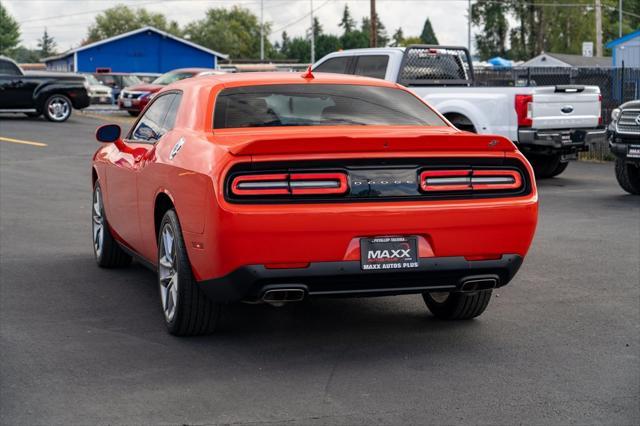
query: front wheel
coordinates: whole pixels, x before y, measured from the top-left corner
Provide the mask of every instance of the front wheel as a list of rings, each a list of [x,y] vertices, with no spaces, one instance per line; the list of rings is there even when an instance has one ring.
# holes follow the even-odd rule
[[[187,336],[209,334],[214,332],[220,315],[221,307],[207,299],[193,277],[176,211],[172,209],[165,213],[161,223],[158,238],[158,281],[165,322],[169,332],[174,335],[181,336]]]
[[[619,184],[626,192],[635,195],[640,195],[640,165],[636,165],[631,163],[627,163],[624,159],[616,159],[615,168],[616,177]]]
[[[425,303],[432,314],[439,319],[454,320],[463,320],[475,318],[483,313],[488,305],[492,292],[491,290],[482,290],[470,294],[453,292],[449,293],[445,292],[427,292],[422,295]]]
[[[43,111],[43,113],[46,119],[53,122],[64,122],[71,116],[72,108],[72,104],[68,97],[61,94],[54,94],[45,100]]]

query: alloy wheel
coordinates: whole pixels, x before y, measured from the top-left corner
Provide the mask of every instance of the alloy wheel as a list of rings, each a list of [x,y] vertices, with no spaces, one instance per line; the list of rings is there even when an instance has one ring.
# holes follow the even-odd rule
[[[159,262],[158,266],[159,284],[163,311],[167,321],[171,322],[175,317],[178,299],[178,276],[175,241],[175,234],[171,225],[167,223],[162,227],[159,248]]]
[[[65,98],[56,96],[49,101],[47,108],[50,116],[57,121],[64,120],[70,113],[70,106],[68,102]]]
[[[92,222],[93,240],[94,251],[97,258],[101,257],[104,243],[104,220],[100,187],[96,186],[93,196]]]

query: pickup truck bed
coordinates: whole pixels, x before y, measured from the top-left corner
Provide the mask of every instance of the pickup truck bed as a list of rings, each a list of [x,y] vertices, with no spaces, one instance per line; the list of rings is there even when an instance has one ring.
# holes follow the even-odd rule
[[[406,48],[383,48],[357,49],[331,53],[318,61],[312,68],[317,72],[335,72],[364,75],[397,82],[410,88],[460,129],[483,134],[498,134],[513,140],[533,164],[537,177],[550,177],[559,174],[566,168],[568,160],[577,158],[577,153],[588,149],[588,143],[600,140],[604,141],[605,129],[600,127],[600,89],[596,86],[495,87],[473,87],[473,68],[466,49],[459,47],[413,45]]]

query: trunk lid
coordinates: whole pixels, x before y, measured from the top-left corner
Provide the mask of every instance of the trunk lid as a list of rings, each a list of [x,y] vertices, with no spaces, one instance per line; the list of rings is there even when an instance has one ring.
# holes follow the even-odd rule
[[[537,129],[594,128],[599,125],[601,113],[600,91],[597,86],[560,86],[538,87],[534,89],[531,107],[532,121],[532,127]]]

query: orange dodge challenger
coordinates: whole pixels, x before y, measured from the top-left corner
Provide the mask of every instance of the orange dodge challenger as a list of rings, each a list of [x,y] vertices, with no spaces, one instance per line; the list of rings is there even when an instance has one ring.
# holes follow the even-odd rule
[[[345,297],[420,294],[434,316],[447,319],[466,319],[478,316],[486,309],[493,288],[506,285],[519,269],[531,243],[537,223],[538,196],[531,167],[512,142],[500,136],[476,135],[460,131],[403,86],[381,80],[332,74],[263,73],[217,75],[184,80],[161,90],[124,137],[116,124],[99,127],[95,137],[102,143],[93,159],[93,242],[96,260],[101,267],[127,266],[133,257],[157,272],[162,310],[169,332],[178,336],[214,332],[223,304],[241,301],[260,301],[277,305],[310,297],[331,296]]]

